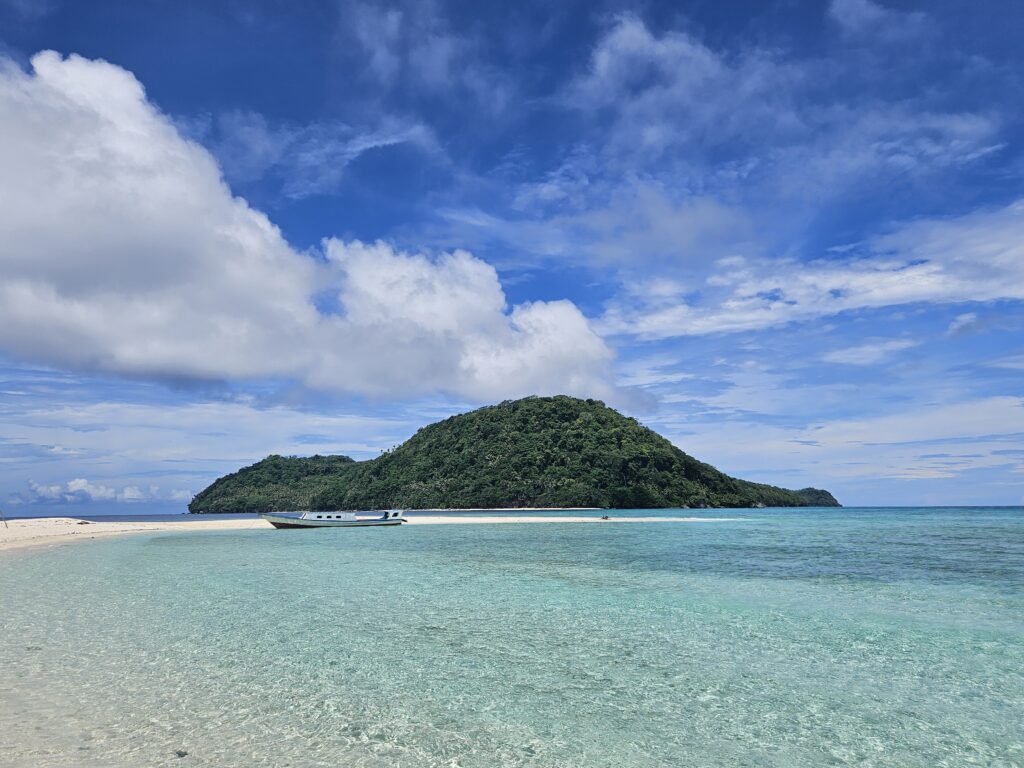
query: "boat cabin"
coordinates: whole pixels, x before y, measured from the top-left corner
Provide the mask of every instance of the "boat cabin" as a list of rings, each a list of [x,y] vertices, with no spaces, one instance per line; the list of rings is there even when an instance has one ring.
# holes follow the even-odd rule
[[[333,520],[352,522],[358,521],[355,512],[335,512],[303,512],[300,519]]]

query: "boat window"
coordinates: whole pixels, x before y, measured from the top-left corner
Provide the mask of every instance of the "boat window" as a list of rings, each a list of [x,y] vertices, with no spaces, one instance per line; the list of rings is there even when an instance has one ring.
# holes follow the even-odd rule
[[[318,519],[322,519],[322,516],[321,515],[317,515],[316,518]]]

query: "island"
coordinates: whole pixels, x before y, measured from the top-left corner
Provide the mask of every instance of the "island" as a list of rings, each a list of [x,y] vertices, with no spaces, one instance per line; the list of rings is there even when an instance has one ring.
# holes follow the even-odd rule
[[[664,437],[597,400],[553,395],[512,400],[452,417],[422,428],[406,442],[374,459],[360,462],[345,456],[286,457],[275,455],[220,478],[193,498],[188,510],[193,513],[241,513],[300,510],[579,508],[839,507],[839,502],[827,491],[810,487],[794,491],[733,478],[683,452]]]

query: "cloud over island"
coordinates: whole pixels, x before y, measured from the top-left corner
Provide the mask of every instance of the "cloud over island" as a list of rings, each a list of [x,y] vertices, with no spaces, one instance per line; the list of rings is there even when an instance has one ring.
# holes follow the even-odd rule
[[[399,251],[389,244],[325,239],[317,252],[301,253],[292,248],[271,221],[229,190],[211,153],[181,135],[170,119],[148,101],[142,86],[129,72],[112,64],[46,51],[33,56],[29,73],[9,61],[0,69],[0,162],[7,176],[0,188],[0,262],[6,278],[0,286],[0,346],[20,358],[68,369],[170,380],[287,379],[318,389],[374,396],[408,396],[439,391],[477,399],[497,399],[546,391],[610,396],[612,352],[573,303],[563,300],[523,302],[510,308],[494,267],[465,251],[429,255]]]

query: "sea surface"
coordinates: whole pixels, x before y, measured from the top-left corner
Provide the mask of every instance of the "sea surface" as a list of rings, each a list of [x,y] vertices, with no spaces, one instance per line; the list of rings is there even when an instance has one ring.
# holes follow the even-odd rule
[[[1024,766],[1024,509],[845,509],[841,510],[713,510],[730,521],[684,523],[401,526],[393,529],[177,532],[98,540],[0,556],[0,766],[197,766],[580,767],[857,766]]]

